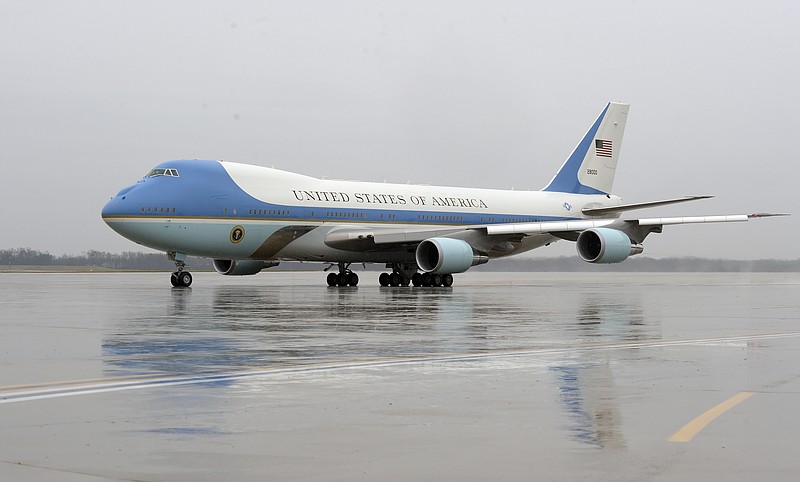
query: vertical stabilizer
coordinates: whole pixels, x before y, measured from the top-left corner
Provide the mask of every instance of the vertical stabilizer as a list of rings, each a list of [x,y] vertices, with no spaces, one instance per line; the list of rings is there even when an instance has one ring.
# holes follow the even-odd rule
[[[610,102],[603,111],[548,185],[544,190],[549,191],[583,194],[608,194],[612,188],[629,108],[628,104]]]

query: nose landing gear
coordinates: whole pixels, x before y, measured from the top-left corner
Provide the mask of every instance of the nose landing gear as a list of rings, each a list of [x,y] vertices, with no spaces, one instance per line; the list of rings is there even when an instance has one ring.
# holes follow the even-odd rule
[[[189,287],[192,283],[193,279],[191,273],[185,271],[186,265],[185,260],[187,256],[180,253],[168,252],[167,255],[168,259],[174,261],[176,266],[177,270],[171,274],[170,280],[173,287]]]
[[[171,274],[171,283],[173,287],[189,287],[192,283],[193,279],[191,274],[187,271],[176,271]]]

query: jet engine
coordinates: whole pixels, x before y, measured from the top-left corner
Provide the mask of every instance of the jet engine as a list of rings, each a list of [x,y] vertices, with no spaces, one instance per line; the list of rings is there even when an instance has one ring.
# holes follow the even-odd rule
[[[642,245],[632,242],[628,235],[621,231],[608,228],[593,228],[581,232],[577,240],[577,247],[578,253],[584,261],[592,263],[617,263],[626,259],[627,257],[641,253],[643,249]]]
[[[214,269],[219,273],[225,275],[253,275],[258,273],[263,269],[279,265],[279,262],[273,261],[251,260],[228,260],[214,259],[213,262]]]
[[[475,251],[470,244],[460,239],[444,238],[439,237],[426,239],[419,244],[416,250],[416,262],[422,271],[432,273],[452,274],[467,271],[470,267],[488,262],[488,256]]]

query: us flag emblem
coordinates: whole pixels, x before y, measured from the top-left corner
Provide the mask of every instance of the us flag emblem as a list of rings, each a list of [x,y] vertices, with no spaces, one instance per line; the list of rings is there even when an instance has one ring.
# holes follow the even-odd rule
[[[596,139],[595,142],[596,151],[596,155],[602,157],[612,157],[612,140],[606,140]]]

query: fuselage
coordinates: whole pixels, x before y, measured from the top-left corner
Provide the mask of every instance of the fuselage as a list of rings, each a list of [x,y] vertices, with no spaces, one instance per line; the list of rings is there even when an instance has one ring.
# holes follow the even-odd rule
[[[336,229],[360,227],[429,228],[587,219],[581,212],[582,208],[620,205],[620,198],[609,195],[593,195],[538,191],[520,191],[329,180],[258,166],[217,161],[179,160],[162,163],[137,183],[122,190],[105,205],[101,215],[108,225],[126,238],[153,249],[219,259],[273,259],[342,262],[403,262],[413,258],[413,253],[362,252],[339,249],[325,244],[326,236]],[[557,239],[549,234],[528,237],[491,256],[508,255],[535,248]]]

